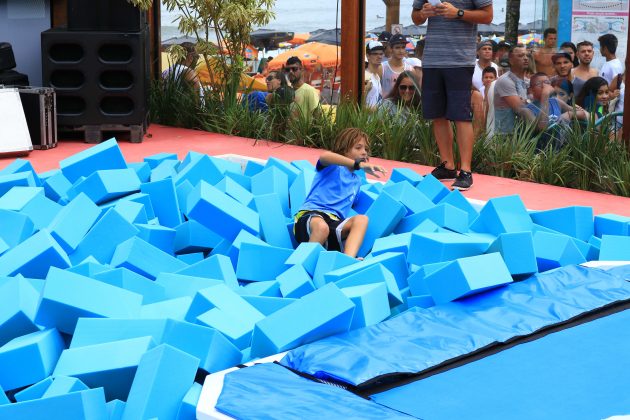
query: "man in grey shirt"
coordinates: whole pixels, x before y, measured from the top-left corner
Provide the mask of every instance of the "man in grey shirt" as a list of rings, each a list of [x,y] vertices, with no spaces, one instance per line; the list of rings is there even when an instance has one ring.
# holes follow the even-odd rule
[[[515,118],[518,115],[529,120],[531,119],[526,110],[527,102],[527,91],[528,85],[525,79],[525,71],[530,63],[525,48],[521,46],[515,46],[510,49],[509,56],[510,70],[499,78],[495,83],[494,93],[495,127],[495,133],[509,134],[514,130]]]
[[[472,124],[471,88],[476,56],[477,24],[482,23],[488,24],[492,22],[493,16],[492,0],[455,0],[441,2],[434,6],[427,0],[414,0],[412,18],[414,24],[419,25],[428,20],[426,40],[423,61],[422,105],[424,118],[433,120],[433,129],[442,162],[439,166],[432,171],[432,175],[441,180],[455,180],[452,189],[467,190],[473,185],[471,166],[474,138]],[[458,147],[461,158],[459,175],[456,171],[453,152],[453,132],[449,121],[454,121],[456,125]],[[435,4],[435,0],[430,1]]]

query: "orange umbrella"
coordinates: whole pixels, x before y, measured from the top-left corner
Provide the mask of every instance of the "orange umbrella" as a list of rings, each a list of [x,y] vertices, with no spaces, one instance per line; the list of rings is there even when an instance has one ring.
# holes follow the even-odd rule
[[[321,43],[314,42],[304,44],[296,48],[284,52],[273,58],[269,65],[269,70],[280,70],[285,64],[289,57],[296,56],[301,60],[306,69],[311,69],[317,66],[326,67],[334,67],[340,64],[340,48],[336,46]]]
[[[287,42],[293,45],[301,45],[305,43],[310,38],[311,34],[309,33],[298,33],[300,34],[295,34],[293,39],[292,39]]]

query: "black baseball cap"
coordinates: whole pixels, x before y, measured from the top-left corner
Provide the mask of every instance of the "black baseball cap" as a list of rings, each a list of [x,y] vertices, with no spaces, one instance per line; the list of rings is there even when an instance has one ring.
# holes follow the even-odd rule
[[[384,31],[379,34],[378,39],[379,42],[389,42],[392,36],[392,34],[391,33],[387,31]]]
[[[407,40],[403,35],[399,34],[395,34],[390,38],[389,43],[392,46],[399,44],[401,44],[406,45],[408,41]]]
[[[557,53],[552,56],[552,62],[554,63],[560,58],[565,58],[569,61],[571,62],[573,61],[570,54],[567,52],[563,51]]]
[[[481,48],[485,46],[490,46],[492,49],[493,47],[493,45],[491,41],[490,40],[486,40],[477,44],[477,51],[481,49]]]
[[[500,41],[497,46],[497,49],[504,48],[510,49],[512,46],[513,45],[509,42],[505,41]]]

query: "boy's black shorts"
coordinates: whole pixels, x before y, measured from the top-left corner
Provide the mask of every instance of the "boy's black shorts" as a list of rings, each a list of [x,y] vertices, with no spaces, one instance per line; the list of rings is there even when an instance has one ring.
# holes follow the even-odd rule
[[[463,67],[459,68],[423,68],[422,97],[422,104],[423,118],[430,119],[444,118],[451,121],[472,121],[471,91],[472,79],[474,72],[474,67]]]
[[[295,223],[294,228],[295,238],[298,243],[307,242],[309,241],[310,233],[310,221],[312,217],[321,217],[327,224],[330,230],[327,242],[324,247],[330,251],[343,251],[342,246],[341,230],[346,221],[333,218],[328,214],[320,211],[308,211],[303,213]]]

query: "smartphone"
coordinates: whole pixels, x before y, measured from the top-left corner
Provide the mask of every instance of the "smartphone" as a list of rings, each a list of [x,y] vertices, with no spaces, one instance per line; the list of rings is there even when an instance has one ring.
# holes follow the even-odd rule
[[[441,1],[439,0],[428,0],[428,1],[431,5],[435,7],[441,4]]]

